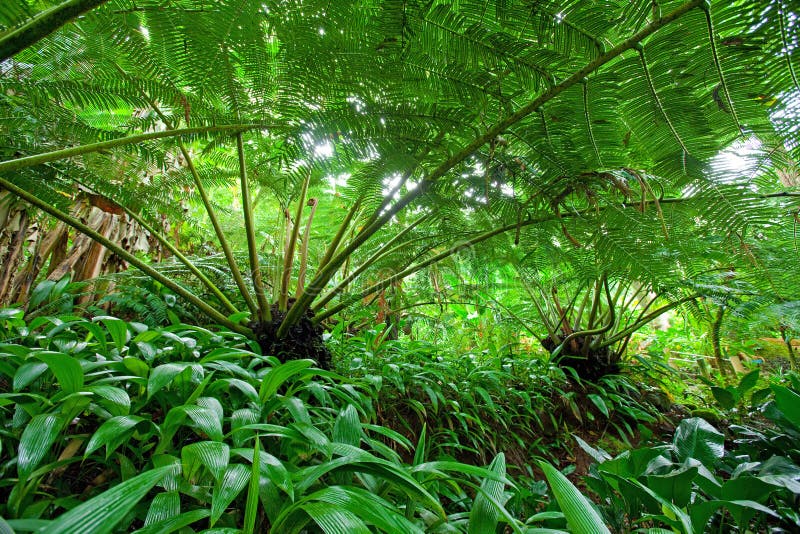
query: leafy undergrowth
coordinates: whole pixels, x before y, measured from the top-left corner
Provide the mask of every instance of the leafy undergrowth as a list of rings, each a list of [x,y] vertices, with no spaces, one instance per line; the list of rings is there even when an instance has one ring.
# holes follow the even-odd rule
[[[567,430],[579,420],[587,429],[613,428],[622,440],[650,417],[624,381],[577,388],[540,364],[465,358],[446,365],[427,354],[414,364],[412,351],[382,354],[381,366],[354,355],[346,377],[312,368],[308,359],[281,364],[238,334],[182,325],[156,329],[110,317],[38,317],[26,323],[19,311],[0,311],[0,504],[0,528],[23,532],[275,532],[538,532],[543,528],[602,533],[620,512],[631,525],[642,518],[654,525],[674,525],[676,512],[664,507],[659,517],[648,508],[613,509],[624,490],[611,479],[605,495],[592,483],[600,503],[594,506],[564,475],[541,458],[558,458],[557,449],[575,449]],[[754,457],[733,474],[715,451],[716,464],[696,455],[680,456],[681,443],[661,447],[651,460],[676,454],[672,461],[649,462],[645,471],[614,472],[634,484],[653,476],[670,477],[672,468],[706,476],[698,461],[723,480],[735,478],[776,460]],[[769,494],[775,512],[750,506],[756,512],[748,521],[788,521],[791,517],[775,498],[793,492],[790,473],[783,487]],[[714,502],[730,498],[713,494],[693,477],[693,498]],[[585,444],[602,461],[598,473],[614,462]],[[726,519],[716,509],[707,516],[708,522]],[[796,468],[794,455],[780,466]],[[707,430],[693,441],[704,442]]]
[[[532,466],[542,457],[556,463],[574,459],[583,452],[575,446],[574,434],[628,448],[645,436],[674,428],[672,422],[659,414],[666,400],[656,387],[641,383],[635,384],[625,376],[607,376],[594,383],[580,380],[542,359],[504,354],[444,354],[429,342],[385,341],[374,347],[370,333],[332,344],[337,352],[340,372],[351,377],[361,377],[375,388],[377,422],[399,432],[411,442],[417,441],[423,428],[427,429],[428,448],[435,454],[482,465],[502,451],[516,475],[533,476]]]

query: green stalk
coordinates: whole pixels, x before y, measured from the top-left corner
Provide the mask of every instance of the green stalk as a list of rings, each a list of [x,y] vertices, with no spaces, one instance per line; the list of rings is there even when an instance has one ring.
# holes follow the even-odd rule
[[[139,143],[151,140],[189,135],[208,133],[230,132],[243,131],[251,129],[262,129],[266,125],[242,124],[205,126],[145,133],[84,145],[77,146],[25,157],[0,162],[0,173],[10,172],[58,160],[102,151],[122,146]]]
[[[315,298],[327,284],[347,258],[399,212],[425,192],[434,183],[457,165],[468,158],[484,145],[537,110],[544,104],[583,80],[588,75],[625,52],[639,45],[640,42],[661,28],[701,5],[704,0],[691,0],[659,20],[655,21],[607,52],[600,55],[562,82],[551,87],[539,96],[503,120],[497,123],[462,149],[443,162],[424,179],[416,189],[407,193],[382,215],[376,218],[373,223],[367,226],[314,277],[308,288],[295,303],[289,311],[277,332],[278,337],[285,336],[289,328],[299,320],[309,307]]]
[[[179,138],[178,146],[185,160],[195,185],[223,252],[232,276],[251,314],[256,316],[257,306],[246,285],[231,248],[225,236],[208,195],[197,171],[191,156],[183,143]],[[148,99],[151,106],[165,124],[169,130],[174,130],[174,126],[153,101]],[[117,69],[124,73],[118,65]],[[238,131],[236,135],[240,135],[242,131]]]
[[[252,204],[247,176],[247,171],[241,132],[237,132],[236,137],[240,176],[243,212],[248,248],[251,273],[257,301],[259,322],[268,323],[272,321],[270,306],[266,296],[262,278],[254,225]]]
[[[237,309],[213,282],[209,279],[176,247],[159,232],[157,231],[139,215],[126,207],[122,206],[126,213],[153,236],[166,248],[198,278],[220,301],[227,310],[232,314],[238,313]]]
[[[300,229],[300,222],[311,177],[310,171],[303,183],[301,192],[298,203],[294,222],[284,257],[283,268],[278,306],[280,311],[285,311],[288,306],[288,295],[295,248]]]
[[[662,314],[684,303],[692,300],[698,298],[699,295],[692,295],[667,304],[657,309],[636,321],[635,323],[607,339],[596,348],[601,348],[609,346],[613,344],[639,329]]]
[[[318,301],[312,309],[315,313],[327,304],[330,300],[347,287],[347,285],[376,261],[390,252],[389,248],[414,228],[427,219],[431,215],[424,215],[405,228],[381,247],[371,256],[341,282]]]
[[[327,248],[319,265],[318,270],[322,269],[328,263],[335,253],[348,229],[353,218],[359,209],[361,204],[362,198],[359,198],[350,209],[346,215],[333,239]]]
[[[590,330],[585,330],[573,332],[564,338],[564,340],[550,353],[550,362],[556,359],[567,345],[569,343],[574,339],[581,337],[587,338],[591,336],[599,335],[604,333],[611,329],[615,320],[614,307],[607,280],[604,276],[603,283],[607,300],[608,300],[610,315],[609,321],[604,325],[596,329]]]
[[[0,62],[2,62],[54,32],[74,19],[83,14],[107,2],[109,0],[68,0],[58,5],[39,13],[22,26],[0,37]]]
[[[148,276],[164,285],[197,307],[210,318],[220,324],[234,331],[247,335],[253,334],[250,330],[231,321],[207,304],[200,298],[170,279],[161,274],[145,263],[106,238],[79,220],[46,203],[37,197],[5,179],[0,176],[0,186],[11,192],[39,209],[49,214],[97,242],[132,265],[139,269]]]
[[[438,262],[452,255],[460,252],[466,247],[476,244],[508,231],[515,229],[519,225],[513,224],[489,231],[474,237],[434,256],[417,264],[408,267],[402,271],[371,286],[334,307],[318,315],[314,319],[316,323],[320,322],[325,319],[344,309],[353,302],[358,300],[387,287],[394,282],[402,279],[428,266]],[[540,221],[527,221],[528,225]]]
[[[298,276],[296,292],[296,297],[299,297],[303,290],[307,270],[308,256],[308,249],[310,238],[310,232],[314,216],[318,205],[318,201],[315,197],[309,200],[308,205],[312,208],[308,218],[302,242],[300,254],[300,268]]]

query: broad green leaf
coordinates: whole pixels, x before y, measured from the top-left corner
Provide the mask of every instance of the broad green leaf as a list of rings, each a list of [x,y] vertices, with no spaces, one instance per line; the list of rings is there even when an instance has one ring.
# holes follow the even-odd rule
[[[357,447],[360,444],[362,431],[357,411],[353,405],[348,405],[336,418],[333,431],[333,440],[340,443],[343,443]]]
[[[126,356],[123,360],[123,364],[128,371],[139,377],[146,378],[150,370],[150,368],[147,363],[138,358],[130,356]]]
[[[325,503],[314,502],[303,505],[303,508],[317,525],[322,529],[325,534],[370,534],[370,531],[366,524],[353,512],[345,509],[336,509]]]
[[[214,441],[222,441],[223,437],[221,422],[213,410],[199,406],[193,405],[187,406],[180,406],[173,408],[168,412],[164,422],[161,426],[162,432],[166,436],[170,437],[185,420],[187,416],[189,417],[196,428]]]
[[[744,376],[740,381],[737,387],[739,398],[744,398],[745,394],[751,389],[756,386],[759,378],[759,369],[755,369]]]
[[[223,477],[215,485],[212,497],[210,524],[212,527],[222,515],[230,504],[239,494],[249,481],[251,471],[247,466],[240,464],[228,465]]]
[[[303,501],[327,503],[336,509],[346,510],[352,513],[365,522],[373,525],[381,531],[390,534],[402,534],[423,533],[422,529],[407,519],[388,501],[359,487],[347,486],[329,486],[310,495]]]
[[[15,534],[14,529],[10,526],[6,520],[1,517],[0,518],[0,534]],[[1,310],[0,310],[1,313],[3,311]]]
[[[91,453],[103,446],[106,446],[106,459],[132,433],[136,425],[145,421],[142,417],[129,415],[112,417],[104,422],[91,437],[88,443],[84,454],[84,458],[88,457]]]
[[[130,398],[127,392],[121,388],[108,385],[99,385],[90,387],[86,389],[105,400],[104,404],[113,415],[127,415],[130,410]]]
[[[181,451],[181,455],[183,467],[183,475],[189,480],[193,480],[198,468],[202,465],[206,467],[213,476],[215,480],[219,480],[223,475],[229,463],[230,457],[230,449],[228,445],[224,443],[216,441],[205,441],[194,443],[184,446]]]
[[[800,394],[782,386],[775,385],[771,387],[775,395],[775,403],[780,411],[781,411],[788,421],[792,423],[797,429],[800,429]]]
[[[663,475],[650,475],[646,477],[647,486],[660,496],[680,507],[685,507],[688,503],[693,489],[692,483],[698,473],[698,467],[684,467]]]
[[[469,534],[479,534],[496,531],[497,526],[499,519],[500,512],[492,501],[486,497],[491,497],[493,501],[500,502],[503,496],[504,488],[504,484],[496,479],[484,479],[479,487],[483,490],[476,495],[469,517],[468,530]],[[504,478],[506,474],[506,466],[504,454],[500,453],[493,460],[487,469]]]
[[[117,524],[126,517],[128,513],[161,479],[172,471],[173,467],[164,467],[147,471],[115,486],[110,489],[83,503],[62,515],[41,531],[42,534],[103,534],[112,532]]]
[[[602,518],[589,501],[564,475],[548,463],[540,462],[539,464],[545,475],[560,507],[566,518],[570,531],[577,534],[611,534]]]
[[[601,449],[596,449],[592,447],[585,441],[577,435],[573,434],[573,437],[577,442],[581,449],[592,457],[597,463],[601,464],[606,461],[611,459],[611,457],[608,453]]]
[[[681,421],[674,434],[673,443],[676,449],[679,462],[683,462],[690,458],[695,458],[708,467],[713,467],[724,454],[724,436],[706,421],[700,418],[689,418]]]
[[[156,393],[173,381],[175,377],[194,364],[183,362],[178,362],[176,363],[169,363],[157,366],[150,373],[147,387],[148,399]]]
[[[60,416],[49,414],[40,414],[32,418],[25,428],[20,439],[17,458],[17,468],[20,479],[26,479],[34,470],[46,455],[51,452],[51,448],[62,428],[64,423]]]
[[[722,508],[727,508],[735,519],[740,528],[744,531],[747,525],[739,523],[745,515],[742,513],[747,511],[747,517],[752,517],[753,514],[759,512],[773,517],[777,517],[776,513],[763,505],[756,502],[744,500],[731,501],[723,500],[712,500],[694,504],[689,511],[691,515],[691,521],[695,528],[699,529],[698,532],[705,531],[709,520],[716,511]]]
[[[153,499],[149,508],[144,524],[146,527],[180,515],[180,494],[176,491],[169,491],[157,494]]]
[[[180,531],[191,524],[206,518],[210,516],[210,510],[205,509],[201,509],[188,512],[172,517],[167,518],[134,531],[133,534],[168,534],[173,532]]]
[[[47,364],[43,362],[27,362],[19,366],[14,376],[13,383],[13,388],[15,392],[18,392],[30,384],[42,375],[48,368]]]
[[[714,397],[719,404],[723,409],[729,410],[735,407],[738,397],[733,393],[727,389],[715,386],[711,386],[711,391]]]
[[[92,320],[101,322],[109,333],[117,350],[121,353],[129,338],[128,330],[128,326],[126,322],[116,318],[103,316],[105,317],[96,317]]]
[[[264,402],[275,394],[282,384],[294,377],[301,374],[303,370],[307,369],[315,363],[311,360],[292,360],[272,368],[262,379],[259,395],[260,400]]]
[[[258,462],[260,466],[261,473],[267,477],[275,486],[283,491],[294,501],[294,489],[291,475],[284,464],[276,457],[262,450],[258,453],[260,457]],[[253,449],[235,449],[231,452],[242,457],[250,462],[254,462],[253,457]]]
[[[259,500],[260,478],[261,474],[260,467],[260,438],[257,434],[255,437],[249,484],[246,502],[242,534],[253,534],[255,530]]]

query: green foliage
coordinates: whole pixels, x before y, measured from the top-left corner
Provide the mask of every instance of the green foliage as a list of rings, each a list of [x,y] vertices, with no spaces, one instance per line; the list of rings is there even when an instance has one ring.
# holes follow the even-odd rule
[[[318,527],[327,532],[373,529],[388,532],[436,531],[448,524],[468,532],[499,520],[519,530],[518,521],[505,507],[515,483],[507,478],[502,454],[486,469],[451,460],[404,463],[398,451],[411,451],[410,443],[398,433],[374,423],[379,405],[369,381],[342,383],[336,375],[309,368],[311,362],[299,360],[280,365],[275,358],[252,352],[246,337],[228,332],[214,332],[183,324],[155,329],[113,318],[41,317],[27,323],[7,312],[0,338],[0,409],[4,503],[0,513],[16,531],[36,529],[95,532],[130,530],[165,532],[187,528],[244,528],[250,531],[286,532]],[[474,507],[480,511],[464,517],[460,510]],[[456,511],[444,506],[457,497]]]
[[[800,456],[796,446],[799,427],[792,420],[797,404],[797,391],[783,386],[772,386],[776,398],[760,405],[764,415],[778,425],[759,429],[741,426],[730,427],[736,438],[733,449],[727,450],[725,436],[703,419],[693,418],[683,420],[676,430],[672,444],[632,449],[613,458],[580,440],[578,444],[599,462],[591,471],[587,484],[599,496],[605,517],[619,527],[640,520],[650,520],[667,528],[687,533],[708,530],[710,521],[715,529],[763,529],[772,524],[791,529],[800,526],[793,504],[800,493]]]

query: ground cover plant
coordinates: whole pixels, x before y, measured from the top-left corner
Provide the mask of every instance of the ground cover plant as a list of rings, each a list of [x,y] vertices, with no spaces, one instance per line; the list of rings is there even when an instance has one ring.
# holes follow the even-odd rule
[[[4,0],[0,6],[0,532],[604,532],[791,531],[799,529],[798,402],[800,147],[798,143],[800,8],[788,0],[457,0]]]

